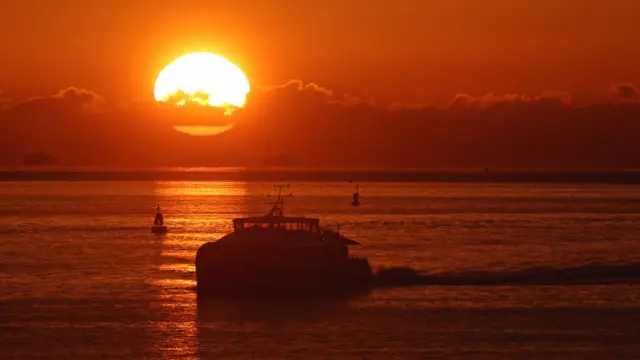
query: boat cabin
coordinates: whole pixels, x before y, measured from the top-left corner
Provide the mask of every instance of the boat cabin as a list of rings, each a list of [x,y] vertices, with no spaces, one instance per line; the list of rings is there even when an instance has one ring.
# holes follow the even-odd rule
[[[264,217],[252,217],[233,219],[233,231],[241,231],[249,229],[278,229],[292,231],[298,231],[318,233],[322,232],[319,222],[319,219],[314,218],[296,217],[272,217],[268,216]]]

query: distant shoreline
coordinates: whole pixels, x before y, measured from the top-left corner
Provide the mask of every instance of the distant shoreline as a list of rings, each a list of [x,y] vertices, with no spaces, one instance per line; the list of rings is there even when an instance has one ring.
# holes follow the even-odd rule
[[[272,181],[357,182],[458,182],[515,183],[592,183],[615,184],[640,184],[640,170],[497,170],[471,169],[467,170],[435,169],[314,169],[288,168],[171,168],[149,169],[102,169],[26,168],[6,169],[0,169],[0,182],[21,181]]]

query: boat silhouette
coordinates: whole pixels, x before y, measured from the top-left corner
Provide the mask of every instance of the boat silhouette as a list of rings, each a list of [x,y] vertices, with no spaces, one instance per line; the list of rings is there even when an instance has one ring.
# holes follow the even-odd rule
[[[156,211],[156,213],[153,224],[151,227],[151,232],[155,234],[165,234],[169,231],[164,223],[164,217],[160,209],[160,207],[158,204]]]
[[[277,295],[357,292],[370,288],[373,281],[373,271],[367,259],[354,257],[349,254],[349,246],[361,244],[346,237],[339,232],[321,228],[319,219],[308,217],[290,217],[284,215],[284,199],[282,195],[283,185],[273,187],[277,190],[277,197],[270,211],[265,216],[237,218],[233,220],[233,231],[216,241],[203,244],[197,251],[195,262],[198,295],[217,295],[266,294]]]
[[[360,199],[359,188],[359,184],[356,184],[356,190],[354,194],[353,192],[352,206],[356,207],[360,205]]]

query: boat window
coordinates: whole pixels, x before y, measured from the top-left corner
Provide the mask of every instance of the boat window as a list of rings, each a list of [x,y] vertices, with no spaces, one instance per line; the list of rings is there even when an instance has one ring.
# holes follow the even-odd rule
[[[299,221],[295,222],[237,222],[233,224],[234,231],[238,231],[246,229],[253,229],[257,228],[262,229],[270,229],[268,228],[282,229],[294,231],[315,232],[319,233],[322,232],[322,228],[319,225],[319,223],[308,221]]]

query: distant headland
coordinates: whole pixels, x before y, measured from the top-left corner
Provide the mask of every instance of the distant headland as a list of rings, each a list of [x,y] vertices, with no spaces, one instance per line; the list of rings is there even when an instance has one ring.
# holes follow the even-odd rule
[[[213,168],[207,167],[159,168],[64,168],[55,167],[39,168],[25,167],[0,169],[0,181],[269,181],[300,181],[347,182],[351,180],[361,182],[451,182],[455,183],[472,182],[501,183],[594,183],[617,184],[640,184],[640,169],[622,170],[511,170],[493,169],[487,172],[484,168],[476,169],[341,169],[282,167],[267,167],[255,168],[225,167]]]

